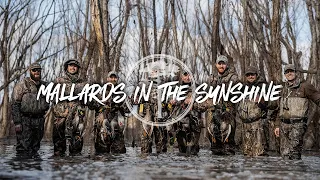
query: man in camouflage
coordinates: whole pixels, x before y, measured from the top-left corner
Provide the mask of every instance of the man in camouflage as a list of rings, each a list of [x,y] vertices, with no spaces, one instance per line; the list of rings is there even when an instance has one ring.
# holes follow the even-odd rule
[[[264,119],[266,115],[267,111],[266,104],[262,99],[259,103],[258,100],[249,100],[248,98],[239,103],[237,108],[238,112],[238,116],[242,122],[242,150],[244,155],[251,156],[259,156],[265,154],[265,136],[263,127]],[[244,85],[248,86],[250,90],[253,86],[262,88],[262,84],[266,84],[266,81],[262,77],[258,75],[258,72],[256,68],[252,66],[248,66],[245,74],[246,78]]]
[[[307,82],[300,79],[297,75],[295,66],[291,64],[285,66],[284,71],[287,82],[285,82],[282,92],[280,103],[280,127],[275,128],[275,135],[280,137],[280,151],[281,155],[285,158],[294,159],[301,159],[301,154],[304,134],[305,134],[309,104],[309,100],[313,101],[317,106],[320,106],[320,93],[314,86]]]
[[[124,102],[118,103],[113,102],[113,97],[110,97],[107,102],[103,102],[107,105],[103,106],[99,105],[95,105],[96,115],[94,128],[95,136],[95,147],[96,153],[109,153],[110,151],[113,153],[126,153],[124,134],[125,123],[124,119],[125,117],[125,113],[128,113],[129,111]],[[117,86],[118,80],[118,76],[116,72],[112,71],[108,73],[107,83],[111,83],[115,86]],[[107,95],[111,88],[111,84],[107,89]]]
[[[214,154],[220,155],[224,155],[235,154],[234,148],[235,146],[235,140],[234,142],[236,124],[235,123],[235,116],[236,114],[235,105],[229,101],[220,100],[214,107],[212,114],[211,120],[209,123],[207,137],[211,144],[211,149]],[[214,78],[212,84],[213,87],[224,84],[227,88],[229,84],[232,80],[233,85],[237,84],[239,81],[238,77],[228,65],[228,60],[226,56],[221,55],[217,58],[216,62],[216,66],[218,73]]]
[[[173,128],[175,132],[178,144],[179,152],[182,153],[186,153],[194,155],[198,153],[200,149],[199,142],[201,131],[202,126],[201,121],[201,112],[206,110],[204,107],[197,103],[195,101],[191,108],[191,109],[185,117],[181,120],[173,125]],[[178,112],[185,111],[188,106],[192,101],[192,97],[191,82],[190,76],[188,72],[185,72],[180,76],[181,80],[180,85],[187,85],[189,89],[185,101],[177,102],[174,100],[171,101],[169,105],[173,107],[171,114]]]
[[[152,68],[150,75],[149,85],[152,81],[153,84],[149,101],[146,101],[139,104],[139,113],[146,121],[155,122],[161,122],[165,121],[168,115],[167,106],[162,102],[159,108],[159,102],[161,100],[160,95],[161,95],[157,89],[157,85],[160,85],[161,80],[160,73],[160,67],[156,66]],[[152,153],[153,137],[156,147],[156,152],[159,153],[163,152],[167,152],[167,138],[168,138],[167,134],[166,127],[156,126],[151,126],[147,124],[142,122],[141,145],[141,153]],[[158,108],[162,109],[158,112]],[[158,113],[162,113],[160,117]]]
[[[81,101],[72,101],[64,100],[66,101],[61,101],[56,104],[53,109],[54,117],[53,135],[54,151],[54,155],[60,156],[64,155],[67,148],[67,140],[69,145],[69,151],[71,155],[75,155],[80,154],[82,149],[83,143],[83,134],[85,119],[85,108]],[[75,84],[75,90],[74,94],[80,93],[82,89],[86,83],[81,77],[80,72],[80,63],[76,60],[72,59],[64,62],[64,67],[65,75],[54,80],[55,84],[66,84],[65,94],[68,95],[70,94],[72,84]]]
[[[34,63],[29,67],[30,77],[25,78],[21,81],[14,87],[13,94],[12,114],[16,132],[17,140],[17,144],[16,149],[17,153],[20,153],[30,155],[36,155],[40,147],[40,141],[42,140],[44,133],[44,123],[45,119],[44,116],[46,112],[49,108],[49,104],[45,102],[45,97],[41,97],[37,101],[37,94],[39,89],[41,85],[47,84],[41,80],[41,67],[39,63]]]

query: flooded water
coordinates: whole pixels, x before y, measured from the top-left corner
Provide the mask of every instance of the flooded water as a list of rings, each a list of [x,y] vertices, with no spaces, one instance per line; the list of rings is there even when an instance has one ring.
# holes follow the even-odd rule
[[[142,156],[140,153],[140,148],[135,148],[127,147],[127,154],[117,155],[104,155],[94,156],[92,147],[85,146],[81,156],[52,157],[53,147],[51,143],[43,143],[39,152],[40,158],[27,159],[16,157],[15,150],[14,141],[0,140],[0,179],[320,179],[320,153],[312,153],[304,154],[301,161],[284,160],[279,157],[263,157],[253,158],[245,157],[238,153],[234,156],[218,156],[212,155],[210,151],[204,148],[200,152],[197,156],[185,156],[177,154],[178,150],[174,148],[169,148],[169,152],[165,154]]]

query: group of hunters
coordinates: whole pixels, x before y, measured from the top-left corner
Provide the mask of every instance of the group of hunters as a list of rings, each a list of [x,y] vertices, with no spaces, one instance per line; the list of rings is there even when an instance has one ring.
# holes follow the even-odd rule
[[[320,93],[314,86],[300,78],[294,65],[290,64],[285,66],[284,71],[286,81],[283,85],[280,99],[276,101],[252,100],[246,99],[236,104],[226,101],[221,101],[214,105],[209,102],[199,103],[192,101],[192,92],[189,87],[188,93],[183,101],[172,99],[166,103],[161,104],[161,116],[159,116],[158,93],[157,88],[152,88],[150,101],[136,103],[140,115],[150,121],[164,122],[168,118],[173,117],[191,106],[190,111],[179,121],[167,127],[159,126],[152,126],[142,123],[141,134],[141,153],[151,153],[154,140],[157,153],[166,153],[168,144],[172,145],[177,141],[179,152],[195,155],[200,151],[199,140],[201,131],[206,130],[206,136],[210,143],[212,153],[218,155],[232,155],[240,148],[244,155],[251,156],[261,156],[268,155],[268,151],[277,150],[271,147],[276,138],[280,138],[279,151],[282,157],[290,159],[301,159],[301,154],[303,142],[303,137],[306,131],[308,111],[311,104],[310,100],[320,107]],[[85,111],[86,107],[95,111],[94,133],[95,153],[126,153],[124,134],[125,116],[130,112],[125,103],[114,103],[111,96],[104,106],[93,101],[86,104],[78,100],[74,101],[67,100],[59,102],[52,107],[54,116],[52,136],[55,156],[64,156],[68,148],[70,155],[80,155],[83,145],[83,137],[86,121]],[[37,100],[37,94],[41,85],[47,85],[41,78],[41,66],[37,62],[30,66],[30,76],[22,80],[14,87],[13,96],[12,113],[17,139],[16,152],[24,154],[36,154],[40,147],[40,142],[44,134],[45,115],[49,108],[49,104],[45,100],[45,96]],[[54,83],[66,83],[66,92],[70,91],[73,83],[75,87],[75,91],[79,91],[87,82],[80,74],[81,65],[78,60],[71,60],[65,61],[64,66],[65,75],[55,79]],[[210,82],[213,87],[224,84],[228,87],[230,80],[235,84],[240,82],[239,77],[229,66],[227,57],[222,55],[216,59],[217,73]],[[261,87],[266,81],[259,73],[256,67],[248,66],[246,70],[243,85]],[[187,85],[191,88],[191,81],[189,72],[182,72],[179,78],[180,85]],[[116,85],[118,81],[118,74],[112,70],[106,78],[107,82]],[[149,80],[155,87],[159,82],[159,78],[152,72]],[[207,125],[203,124],[203,112],[207,112],[208,120]]]

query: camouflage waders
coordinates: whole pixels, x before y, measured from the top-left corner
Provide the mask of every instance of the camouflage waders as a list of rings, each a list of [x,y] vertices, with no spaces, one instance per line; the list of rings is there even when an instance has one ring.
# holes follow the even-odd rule
[[[155,127],[151,127],[148,125],[144,124],[141,126],[147,127],[145,128],[147,129],[143,128],[141,136],[141,152],[144,153],[152,153],[152,150],[153,138],[156,146],[156,152],[159,153],[163,152],[167,152],[167,140],[168,136],[167,135],[167,129],[166,131],[165,127],[159,127],[153,126]]]
[[[83,141],[84,121],[85,116],[84,118],[85,111],[84,113],[84,108],[79,105],[75,105],[72,107],[64,107],[69,109],[69,113],[68,113],[67,117],[55,116],[54,121],[53,131],[53,135],[54,151],[55,155],[64,155],[67,148],[67,142],[69,145],[69,151],[71,155],[76,155],[81,153],[83,145]]]
[[[213,116],[211,122],[209,122],[207,137],[208,138],[210,143],[211,143],[211,149],[214,154],[221,155],[230,155],[235,154],[234,147],[233,147],[235,144],[234,140],[235,132],[235,123],[233,113],[230,113],[230,109],[226,110],[220,109],[215,109],[215,110],[212,114]]]
[[[301,159],[301,155],[303,142],[303,137],[305,133],[306,129],[306,122],[302,120],[299,121],[301,122],[296,121],[296,123],[286,122],[281,122],[280,129],[280,148],[281,156],[286,157],[290,159]]]
[[[265,151],[265,139],[264,122],[262,118],[263,117],[265,117],[265,111],[264,111],[258,106],[262,106],[262,105],[254,101],[248,100],[250,99],[246,99],[241,102],[238,105],[237,109],[238,113],[238,117],[242,120],[242,150],[244,155],[251,156],[257,156],[264,155]]]
[[[105,107],[101,107],[96,117],[94,129],[95,135],[95,147],[96,153],[126,153],[125,143],[124,136],[124,129],[125,123],[124,118],[119,111],[114,112],[110,113]]]
[[[152,126],[148,125],[144,123],[140,123],[142,124],[141,141],[141,152],[144,153],[152,153],[152,150],[153,138],[156,146],[156,152],[159,153],[163,152],[167,152],[167,137],[168,139],[166,127]],[[143,115],[145,119],[151,122],[157,120],[155,116],[154,115],[156,111],[157,113],[155,106],[152,106],[155,108],[150,108],[152,107],[150,103],[146,103],[144,104],[140,104],[140,108],[139,113]]]
[[[265,126],[266,144],[266,150],[269,152],[276,152],[278,154],[280,150],[280,138],[275,136],[274,131],[275,127],[276,129],[277,124],[276,120],[271,119],[269,120],[268,120]]]
[[[18,153],[22,153],[35,154],[40,148],[40,143],[43,137],[44,131],[44,122],[45,120],[42,115],[42,117],[28,117],[22,116],[22,131],[23,132],[17,133],[17,144],[16,149]]]
[[[144,153],[152,153],[152,145],[153,137],[156,147],[156,152],[159,153],[163,152],[167,152],[167,146],[166,148],[167,140],[167,134],[165,128],[166,127],[153,127],[153,131],[152,134],[147,134],[147,133],[144,129],[141,136],[141,152]]]
[[[110,126],[108,120],[104,118],[104,114],[102,113],[98,113],[100,114],[96,115],[94,127],[95,143],[95,149],[96,153],[110,153],[111,139],[111,133]]]
[[[39,100],[36,99],[38,90],[41,84],[45,84],[45,82],[39,81],[37,85],[31,78],[26,78],[21,81],[14,87],[13,94],[13,99],[12,110],[13,120],[15,125],[20,125],[22,131],[16,131],[17,141],[16,152],[23,154],[32,155],[36,154],[40,147],[40,143],[43,137],[44,133],[44,117],[45,113],[49,108],[49,104],[46,102],[44,97],[40,96]]]
[[[185,153],[195,155],[199,152],[200,148],[199,144],[199,140],[201,132],[201,128],[200,124],[199,117],[194,114],[198,112],[191,111],[189,114],[180,121],[177,124],[176,136],[178,144],[179,152],[181,153]]]
[[[257,156],[264,155],[265,151],[264,136],[263,124],[262,120],[257,120],[257,121],[249,123],[243,123],[242,145],[243,150],[243,154],[249,156]]]

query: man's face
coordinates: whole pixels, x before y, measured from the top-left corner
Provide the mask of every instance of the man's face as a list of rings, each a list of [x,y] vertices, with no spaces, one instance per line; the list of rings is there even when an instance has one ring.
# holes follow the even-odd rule
[[[216,66],[216,67],[218,71],[218,73],[223,74],[225,71],[227,67],[226,63],[222,61],[221,61],[217,63]]]
[[[107,78],[107,82],[109,83],[116,84],[118,80],[118,79],[116,75],[111,75],[111,76]]]
[[[188,74],[182,74],[181,77],[182,82],[185,83],[190,83],[191,82],[190,77],[190,75]]]
[[[296,76],[296,74],[294,70],[289,70],[291,69],[285,71],[285,76],[288,81],[292,81],[295,80]]]
[[[152,78],[154,78],[158,77],[159,72],[158,69],[153,69],[150,74],[151,79]]]
[[[68,73],[72,74],[73,75],[78,73],[78,66],[75,64],[69,64],[67,68]]]
[[[252,83],[257,79],[257,74],[253,73],[248,73],[247,72],[246,77],[247,82]]]
[[[35,81],[40,81],[41,79],[41,69],[39,68],[34,69],[30,70],[30,75],[31,79],[33,79]]]

